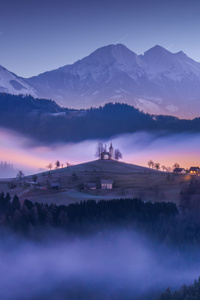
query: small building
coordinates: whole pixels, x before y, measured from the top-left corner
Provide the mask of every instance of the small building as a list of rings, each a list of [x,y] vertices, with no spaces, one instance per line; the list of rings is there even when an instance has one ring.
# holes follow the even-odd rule
[[[110,158],[109,152],[104,151],[104,152],[101,153],[101,159],[104,160],[109,160]]]
[[[87,190],[96,190],[96,183],[88,183],[84,184],[84,189]]]
[[[176,168],[172,171],[176,174],[186,174],[187,173],[185,169],[183,168]]]
[[[106,150],[106,145],[104,150],[105,151],[101,152],[101,159],[104,160],[110,160],[114,159],[114,149],[112,145],[112,144],[111,142],[108,153]]]
[[[113,189],[113,181],[111,180],[101,180],[101,189]]]
[[[189,169],[189,173],[192,175],[199,175],[200,174],[200,170],[199,167],[192,167]]]
[[[51,189],[54,190],[59,190],[60,186],[60,182],[51,182],[50,185]]]
[[[26,181],[25,180],[24,185],[32,188],[37,186],[39,184],[37,182],[33,181]]]

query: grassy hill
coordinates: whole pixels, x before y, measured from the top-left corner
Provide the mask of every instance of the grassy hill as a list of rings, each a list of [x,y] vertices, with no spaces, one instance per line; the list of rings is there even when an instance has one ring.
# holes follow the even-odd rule
[[[96,160],[94,161],[63,168],[44,172],[37,175],[37,182],[42,186],[39,188],[35,188],[23,185],[27,181],[33,181],[32,176],[28,176],[21,180],[15,181],[17,186],[13,189],[9,189],[8,182],[4,181],[0,182],[0,190],[8,191],[11,195],[18,194],[22,200],[25,199],[29,199],[34,202],[39,201],[48,203],[67,204],[74,202],[80,202],[81,200],[92,199],[104,199],[138,197],[145,201],[173,201],[177,204],[179,204],[180,194],[181,190],[189,183],[191,179],[190,175],[178,175],[170,174],[131,164],[115,161]],[[90,182],[98,184],[99,186],[102,179],[113,180],[113,190],[92,190],[86,191],[82,189],[83,185]],[[59,182],[60,186],[59,190],[57,191],[52,190],[49,186],[51,182]]]
[[[94,160],[96,161],[92,161],[76,165],[75,165],[65,168],[52,171],[55,173],[60,173],[68,171],[75,172],[85,172],[83,171],[91,172],[100,171],[105,172],[109,171],[114,173],[117,172],[149,172],[149,169],[145,167],[135,165],[117,161],[113,160]],[[151,170],[155,172],[157,171],[153,170]]]

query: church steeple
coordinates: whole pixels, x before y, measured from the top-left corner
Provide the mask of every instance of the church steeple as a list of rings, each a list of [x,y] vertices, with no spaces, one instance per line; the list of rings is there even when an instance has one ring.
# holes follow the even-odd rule
[[[113,159],[114,153],[114,149],[112,145],[112,141],[109,148],[109,153],[110,159]]]

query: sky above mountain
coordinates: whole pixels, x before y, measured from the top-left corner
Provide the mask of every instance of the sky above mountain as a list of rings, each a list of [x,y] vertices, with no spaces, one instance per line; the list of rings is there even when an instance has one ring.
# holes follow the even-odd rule
[[[56,1],[40,0],[31,1],[23,0],[8,0],[1,3],[0,31],[0,64],[21,76],[28,77],[72,63],[86,56],[96,49],[105,45],[112,44],[122,43],[138,54],[143,54],[146,50],[158,44],[173,52],[183,51],[189,56],[200,62],[200,43],[199,36],[200,20],[199,16],[200,4],[199,0],[150,0],[91,0],[60,0]]]

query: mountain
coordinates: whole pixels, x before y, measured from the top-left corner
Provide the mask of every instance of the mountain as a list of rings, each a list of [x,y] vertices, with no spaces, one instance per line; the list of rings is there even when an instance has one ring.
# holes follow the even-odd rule
[[[172,53],[160,46],[156,46],[144,53],[144,55],[137,55],[122,44],[111,45],[98,49],[87,57],[74,63],[52,71],[41,74],[26,80],[28,84],[34,87],[40,96],[54,99],[61,105],[70,107],[83,108],[101,105],[110,101],[116,101],[125,102],[145,111],[153,113],[173,114],[182,117],[190,117],[199,116],[200,112],[199,106],[200,92],[200,64],[189,58],[182,52]]]
[[[134,106],[145,112],[156,114],[165,114],[188,118],[199,117],[200,113],[199,103],[200,99],[200,63],[193,60],[182,52],[172,53],[160,46],[156,46],[145,52],[144,55],[138,55],[122,44],[104,46],[98,49],[88,56],[72,64],[26,79],[20,78],[10,72],[16,79],[7,80],[7,91],[11,93],[16,93],[18,88],[18,93],[30,91],[31,95],[35,94],[39,97],[53,99],[60,105],[66,107],[81,108],[85,108],[97,106],[110,102],[123,102]]]
[[[6,69],[4,67],[0,66],[0,92],[3,93],[10,93],[14,95],[20,95],[18,94],[28,95],[32,95],[33,97],[37,97],[36,91],[22,78],[19,77],[13,73],[12,73]]]
[[[35,88],[42,97],[53,98],[61,105],[66,106],[70,106],[78,108],[85,108],[93,106],[98,106],[111,100],[115,101],[121,98],[123,95],[132,94],[138,90],[137,83],[134,82],[136,78],[145,72],[146,64],[141,60],[142,59],[123,45],[110,45],[97,50],[87,57],[78,61],[72,65],[68,65],[53,71],[47,72],[35,77],[30,78],[27,82]]]

